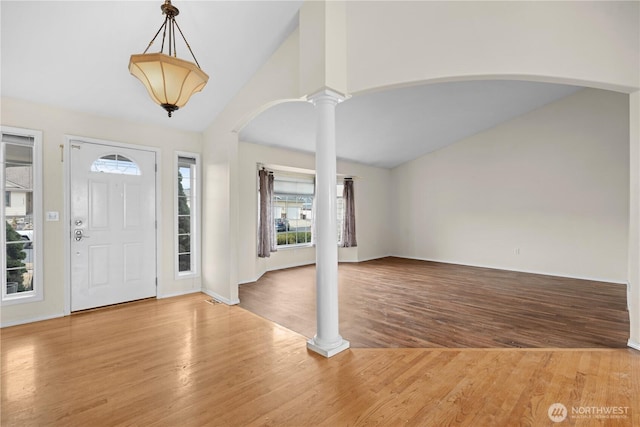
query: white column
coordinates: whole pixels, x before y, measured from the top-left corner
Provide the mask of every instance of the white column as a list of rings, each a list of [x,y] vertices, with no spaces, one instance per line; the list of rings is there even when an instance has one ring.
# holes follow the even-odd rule
[[[328,90],[324,90],[308,98],[315,106],[317,119],[316,140],[316,193],[315,198],[316,210],[315,217],[316,233],[315,237],[316,245],[316,292],[317,332],[315,336],[306,343],[308,348],[326,357],[330,357],[349,348],[349,342],[343,339],[339,333],[338,300],[338,260],[336,194],[336,148],[335,107],[343,98],[338,94]]]

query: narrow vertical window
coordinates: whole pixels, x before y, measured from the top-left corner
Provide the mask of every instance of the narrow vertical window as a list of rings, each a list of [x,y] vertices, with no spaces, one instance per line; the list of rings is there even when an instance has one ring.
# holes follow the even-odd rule
[[[40,151],[41,147],[41,132],[2,127],[2,139],[0,152],[2,164],[2,190],[5,195],[5,202],[2,206],[2,218],[5,225],[5,231],[2,235],[2,244],[5,248],[2,252],[2,304],[8,304],[33,301],[42,299],[41,261],[42,246],[41,177]]]
[[[199,203],[198,190],[198,158],[196,154],[189,155],[185,153],[177,155],[176,196],[176,269],[178,276],[198,274],[199,237],[198,216]]]

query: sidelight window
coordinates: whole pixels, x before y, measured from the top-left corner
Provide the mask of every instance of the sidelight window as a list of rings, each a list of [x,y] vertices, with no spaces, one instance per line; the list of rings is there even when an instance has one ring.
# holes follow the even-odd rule
[[[198,274],[199,244],[200,229],[199,222],[199,155],[192,153],[179,153],[176,158],[177,163],[176,172],[176,214],[175,218],[176,236],[175,260],[177,273],[179,277]]]
[[[2,244],[5,248],[2,252],[2,305],[41,300],[43,295],[42,284],[42,190],[41,165],[41,132],[15,128],[3,127],[0,152],[2,167],[1,191],[5,193],[5,202],[1,208],[2,219],[5,224],[5,231],[2,235]]]

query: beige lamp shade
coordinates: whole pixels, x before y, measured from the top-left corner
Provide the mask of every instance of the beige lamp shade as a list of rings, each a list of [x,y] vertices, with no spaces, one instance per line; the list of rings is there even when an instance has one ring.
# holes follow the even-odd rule
[[[154,101],[168,111],[170,118],[172,112],[184,106],[193,94],[202,90],[210,77],[194,63],[161,53],[153,53],[151,54],[135,54],[130,57],[129,69],[130,73],[141,81]]]

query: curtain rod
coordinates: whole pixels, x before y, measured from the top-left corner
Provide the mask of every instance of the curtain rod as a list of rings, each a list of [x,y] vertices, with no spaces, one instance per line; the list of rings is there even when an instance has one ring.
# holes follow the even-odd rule
[[[259,169],[267,170],[271,173],[276,173],[280,175],[296,177],[296,176],[301,177],[315,176],[316,172],[315,170],[286,166],[274,165],[266,164],[260,162],[256,163],[258,171]],[[359,177],[355,175],[341,174],[339,173],[335,175],[339,179],[357,180]]]

